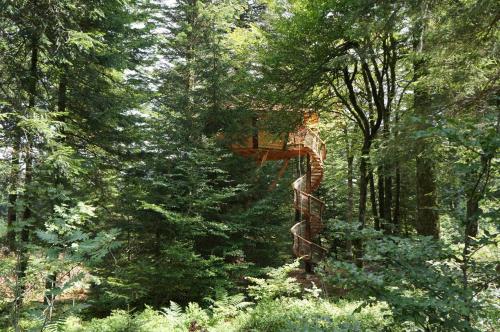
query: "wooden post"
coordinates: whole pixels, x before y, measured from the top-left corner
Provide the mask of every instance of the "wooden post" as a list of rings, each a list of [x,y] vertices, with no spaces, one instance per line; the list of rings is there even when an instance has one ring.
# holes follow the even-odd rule
[[[286,159],[283,164],[280,170],[279,171],[277,178],[272,182],[268,189],[268,191],[269,191],[273,190],[276,186],[278,181],[280,180],[287,168],[289,163],[289,159]]]
[[[296,205],[295,212],[295,221],[294,225],[300,222],[301,220],[301,213],[297,206]],[[297,242],[297,252],[296,254],[298,258],[301,254],[301,245],[302,247],[301,239],[297,237],[297,240],[294,236],[294,241],[296,240]],[[296,196],[298,197],[296,201],[296,202],[298,201],[300,205],[300,196]]]
[[[258,161],[259,167],[262,167],[265,162],[267,159],[267,158],[269,151],[267,150],[265,151],[261,153],[260,153]]]

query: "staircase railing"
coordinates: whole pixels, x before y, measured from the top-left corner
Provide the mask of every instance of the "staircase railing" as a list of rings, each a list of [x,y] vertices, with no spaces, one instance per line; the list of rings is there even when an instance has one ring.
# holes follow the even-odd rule
[[[303,175],[293,182],[294,196],[294,207],[299,213],[301,217],[301,221],[295,224],[291,229],[294,239],[293,251],[297,257],[301,257],[306,260],[314,261],[318,260],[325,254],[327,250],[312,241],[316,235],[322,231],[324,227],[322,216],[325,206],[324,202],[313,196],[312,194],[319,186],[323,177],[323,161],[326,156],[326,146],[317,133],[306,127],[305,127],[290,136],[288,144],[289,148],[298,149],[302,149],[305,154],[309,155],[311,163],[311,183],[309,187],[307,184],[307,174]],[[307,220],[302,220],[303,216]]]

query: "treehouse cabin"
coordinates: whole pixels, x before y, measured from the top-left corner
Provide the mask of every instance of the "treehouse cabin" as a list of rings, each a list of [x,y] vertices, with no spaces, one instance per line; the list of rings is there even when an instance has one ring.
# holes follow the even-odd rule
[[[318,133],[319,119],[317,113],[309,113],[304,116],[303,127],[295,132],[282,134],[272,133],[269,129],[269,124],[267,122],[268,117],[262,112],[258,117],[255,117],[250,125],[254,134],[242,138],[236,143],[231,144],[231,148],[235,153],[243,156],[250,157],[260,160],[284,160],[307,155],[307,151],[296,148],[289,149],[292,146],[297,147],[302,144],[306,133],[306,129]]]

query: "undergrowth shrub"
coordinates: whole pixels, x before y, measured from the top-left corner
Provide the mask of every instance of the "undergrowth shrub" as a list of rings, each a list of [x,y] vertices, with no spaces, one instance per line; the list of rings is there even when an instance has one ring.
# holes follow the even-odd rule
[[[131,314],[122,310],[115,311],[108,317],[101,319],[94,319],[89,322],[83,322],[74,316],[48,326],[47,331],[76,332],[181,332],[194,331],[223,332],[264,331],[268,332],[281,331],[371,331],[382,331],[386,327],[393,324],[392,319],[385,315],[386,306],[380,305],[367,307],[357,311],[359,303],[355,302],[346,302],[332,303],[323,299],[303,299],[282,297],[277,299],[262,302],[253,307],[239,310],[237,314],[230,317],[223,315],[218,315],[208,310],[204,310],[196,304],[191,304],[183,310],[175,304],[167,309],[159,311],[148,308],[138,314]]]
[[[323,300],[285,298],[281,298],[276,300],[262,303],[256,306],[242,325],[241,331],[356,331],[382,331],[384,327],[392,323],[388,318],[384,318],[384,306],[378,305],[355,312],[360,303],[352,302],[340,302],[336,304]]]
[[[257,303],[249,302],[243,294],[229,295],[223,291],[219,291],[216,300],[206,299],[211,304],[205,310],[196,303],[191,303],[184,308],[172,301],[168,307],[157,310],[147,307],[143,312],[131,313],[121,310],[114,311],[109,317],[84,322],[74,317],[53,324],[48,327],[53,331],[78,332],[173,332],[195,331],[222,332],[264,331],[268,332],[282,331],[381,331],[393,324],[391,316],[386,314],[388,307],[380,304],[360,309],[360,302],[351,302],[343,301],[334,303],[320,297],[321,292],[316,286],[301,293],[299,283],[289,276],[289,272],[299,266],[297,262],[269,271],[266,278],[248,278],[253,284],[248,287],[248,293]]]

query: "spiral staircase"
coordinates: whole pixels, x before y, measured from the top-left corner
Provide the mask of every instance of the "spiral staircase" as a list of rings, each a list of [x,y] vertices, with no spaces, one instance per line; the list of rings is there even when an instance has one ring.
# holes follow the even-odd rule
[[[242,143],[232,144],[232,150],[241,155],[257,159],[261,164],[267,160],[286,160],[284,167],[280,172],[279,177],[283,174],[290,158],[307,157],[308,161],[308,171],[293,182],[294,198],[294,206],[296,213],[296,224],[290,229],[294,239],[293,248],[294,255],[301,258],[305,261],[312,262],[318,261],[327,250],[317,244],[312,240],[325,228],[321,217],[326,204],[312,195],[322,181],[324,169],[323,162],[326,156],[326,147],[313,125],[306,124],[294,133],[288,134],[287,139],[279,139],[264,130],[257,130],[253,137],[246,137]],[[316,124],[318,122],[308,121]]]
[[[297,132],[291,135],[287,145],[287,150],[297,150],[299,156],[308,155],[310,166],[310,174],[306,173],[293,182],[294,198],[294,206],[296,213],[300,216],[299,221],[290,229],[294,239],[293,250],[296,257],[301,257],[307,261],[318,261],[324,254],[327,250],[312,241],[324,228],[324,224],[322,220],[322,216],[325,206],[324,202],[313,196],[312,194],[319,186],[323,177],[323,161],[326,156],[326,146],[317,133],[308,127],[304,127]]]

